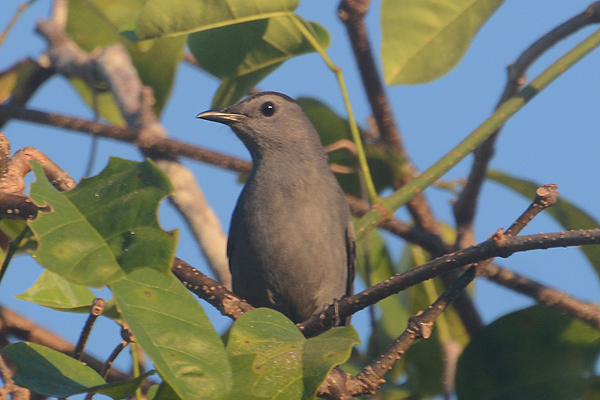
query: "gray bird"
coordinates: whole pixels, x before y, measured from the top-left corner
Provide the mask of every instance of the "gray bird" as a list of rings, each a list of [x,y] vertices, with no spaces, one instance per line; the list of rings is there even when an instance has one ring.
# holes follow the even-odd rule
[[[243,298],[255,307],[268,307],[279,311],[296,323],[304,321],[338,299],[352,294],[355,271],[355,239],[350,212],[345,196],[328,164],[328,157],[320,141],[317,131],[298,103],[288,96],[274,92],[263,92],[251,96],[227,108],[202,112],[196,117],[229,125],[252,155],[252,170],[239,198],[231,220],[227,249],[234,293]]]

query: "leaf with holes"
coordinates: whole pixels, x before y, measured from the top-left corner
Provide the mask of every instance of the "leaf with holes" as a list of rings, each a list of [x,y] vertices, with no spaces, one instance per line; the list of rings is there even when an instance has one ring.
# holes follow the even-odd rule
[[[117,280],[138,269],[151,268],[167,274],[170,270],[175,251],[178,235],[177,231],[167,232],[161,229],[157,219],[157,208],[161,200],[172,191],[172,186],[165,174],[150,160],[140,163],[111,157],[109,164],[98,176],[83,180],[74,190],[59,193],[48,181],[39,163],[31,162],[37,179],[31,186],[31,197],[37,204],[49,204],[54,212],[41,214],[35,221],[31,221],[30,225],[38,242],[38,249],[31,252],[36,261],[49,270],[76,284],[95,287],[101,287]]]

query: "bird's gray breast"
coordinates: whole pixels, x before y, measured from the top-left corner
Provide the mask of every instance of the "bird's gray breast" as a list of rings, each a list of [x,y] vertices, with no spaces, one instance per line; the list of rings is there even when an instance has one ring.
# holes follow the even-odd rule
[[[320,310],[324,305],[342,297],[346,292],[348,271],[346,245],[346,229],[350,217],[345,199],[333,175],[322,177],[318,174],[308,174],[319,178],[308,181],[300,174],[294,174],[290,177],[261,175],[259,170],[247,183],[240,197],[232,218],[228,247],[234,292],[247,300],[254,306],[275,308],[287,315],[295,322],[301,322]]]

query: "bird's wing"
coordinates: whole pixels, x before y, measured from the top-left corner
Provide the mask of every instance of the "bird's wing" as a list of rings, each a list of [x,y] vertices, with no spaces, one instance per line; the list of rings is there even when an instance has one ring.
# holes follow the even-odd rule
[[[346,291],[346,295],[350,296],[354,294],[354,282],[356,267],[356,241],[352,221],[349,221],[347,226],[346,233],[347,264],[348,269],[347,284]]]

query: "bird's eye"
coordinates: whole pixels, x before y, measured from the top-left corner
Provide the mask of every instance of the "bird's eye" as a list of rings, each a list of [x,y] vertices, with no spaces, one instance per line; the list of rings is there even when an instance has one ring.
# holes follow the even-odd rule
[[[261,107],[261,111],[263,115],[267,117],[270,117],[275,114],[276,108],[273,102],[269,101],[266,101]]]

